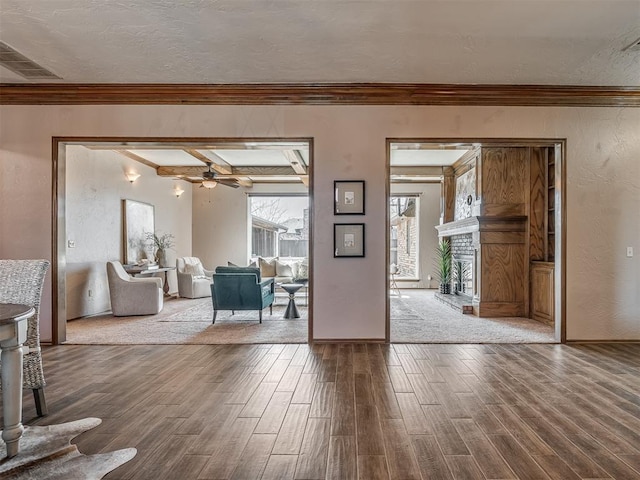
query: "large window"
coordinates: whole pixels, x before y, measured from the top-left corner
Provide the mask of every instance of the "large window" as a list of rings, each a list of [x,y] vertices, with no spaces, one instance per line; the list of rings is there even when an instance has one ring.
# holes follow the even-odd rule
[[[392,196],[390,199],[390,223],[391,227],[390,260],[391,264],[396,266],[396,278],[406,278],[417,279],[419,275],[418,262],[419,246],[418,196]]]
[[[309,208],[308,195],[273,195],[267,196],[253,195],[248,197],[250,209],[251,241],[250,255],[253,259],[258,256],[269,257],[303,258],[308,256],[309,233]]]

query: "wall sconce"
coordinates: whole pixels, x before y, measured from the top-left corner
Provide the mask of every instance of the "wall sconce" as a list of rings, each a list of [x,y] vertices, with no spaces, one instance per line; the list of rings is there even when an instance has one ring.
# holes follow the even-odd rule
[[[176,196],[178,198],[184,193],[184,189],[183,189],[178,185],[176,185],[173,190],[173,192]]]
[[[127,179],[130,183],[134,183],[141,175],[135,172],[127,172],[125,175]]]
[[[205,180],[202,182],[202,186],[208,189],[212,189],[216,187],[218,183],[217,181],[209,180]]]

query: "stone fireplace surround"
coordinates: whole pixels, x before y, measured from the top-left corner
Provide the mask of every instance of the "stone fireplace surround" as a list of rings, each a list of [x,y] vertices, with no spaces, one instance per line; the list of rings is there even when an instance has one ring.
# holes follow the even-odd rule
[[[470,298],[473,296],[474,261],[475,251],[473,245],[473,237],[471,233],[467,233],[463,234],[457,235],[451,237],[450,242],[451,242],[452,258],[453,263],[460,262],[467,263],[468,265],[469,278],[465,283],[463,287],[463,291],[459,293]]]

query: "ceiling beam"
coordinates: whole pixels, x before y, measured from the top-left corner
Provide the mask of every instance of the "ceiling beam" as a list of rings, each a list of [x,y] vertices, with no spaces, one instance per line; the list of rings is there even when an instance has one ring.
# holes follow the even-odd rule
[[[437,176],[443,174],[443,166],[392,166],[390,169],[390,174],[393,175],[420,176],[420,175],[429,176]]]
[[[259,167],[253,166],[251,167],[233,167],[231,172],[227,174],[219,174],[219,178],[229,177],[266,176],[280,176],[295,175],[290,166],[263,166]],[[181,166],[162,166],[157,168],[157,174],[160,176],[183,176],[190,177],[201,176],[205,167]]]
[[[250,178],[246,177],[237,177],[237,181],[240,186],[248,188],[252,188],[254,183]]]
[[[194,149],[182,149],[187,153],[202,162],[206,165],[211,165],[211,167],[216,173],[225,174],[227,175],[232,173],[232,167],[221,158],[217,155],[212,152],[209,153],[215,158],[211,158]]]
[[[283,154],[293,169],[297,174],[306,175],[306,168],[303,160],[301,156],[297,150],[283,150]]]
[[[113,151],[137,162],[138,162],[155,169],[157,168],[157,165],[142,157],[131,152],[127,150],[113,150]]]
[[[1,103],[7,105],[135,104],[226,105],[457,105],[508,106],[567,106],[640,107],[640,87],[523,85],[435,84],[354,83],[332,84],[327,83],[251,84],[30,84],[2,83],[0,87]]]

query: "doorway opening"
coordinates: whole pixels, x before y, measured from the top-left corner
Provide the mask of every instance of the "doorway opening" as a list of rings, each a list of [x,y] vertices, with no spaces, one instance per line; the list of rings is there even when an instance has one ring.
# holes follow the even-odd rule
[[[105,266],[110,260],[124,264],[159,264],[153,249],[145,243],[136,251],[128,238],[125,204],[133,202],[145,206],[153,223],[152,232],[143,233],[171,240],[170,248],[164,253],[167,268],[160,274],[165,292],[163,310],[154,317],[167,328],[156,340],[143,329],[132,326],[130,343],[258,343],[263,341],[305,343],[312,337],[312,313],[287,325],[298,329],[289,336],[275,333],[274,339],[268,338],[268,328],[262,328],[257,338],[217,333],[218,340],[207,338],[212,322],[212,299],[202,291],[194,298],[182,292],[177,270],[182,268],[179,259],[197,257],[207,272],[229,264],[245,266],[251,263],[250,197],[259,195],[286,196],[302,196],[307,199],[305,225],[306,230],[305,281],[306,305],[312,305],[312,247],[313,215],[308,200],[312,193],[312,139],[231,138],[54,138],[54,287],[53,344],[68,341],[68,322],[90,320],[94,326],[110,314],[110,292]],[[226,320],[225,314],[230,312],[219,312],[214,328],[219,329],[235,321],[258,326],[258,312],[253,310]],[[116,330],[134,323],[130,317],[113,317],[104,324],[111,322]],[[98,343],[111,341],[104,335],[107,328],[97,338],[73,343]],[[275,304],[272,313],[267,309],[268,320],[281,321]],[[261,326],[272,326],[266,320]]]
[[[481,343],[551,343],[564,341],[564,224],[565,144],[564,140],[476,139],[387,139],[388,172],[387,259],[387,340],[392,342]]]

